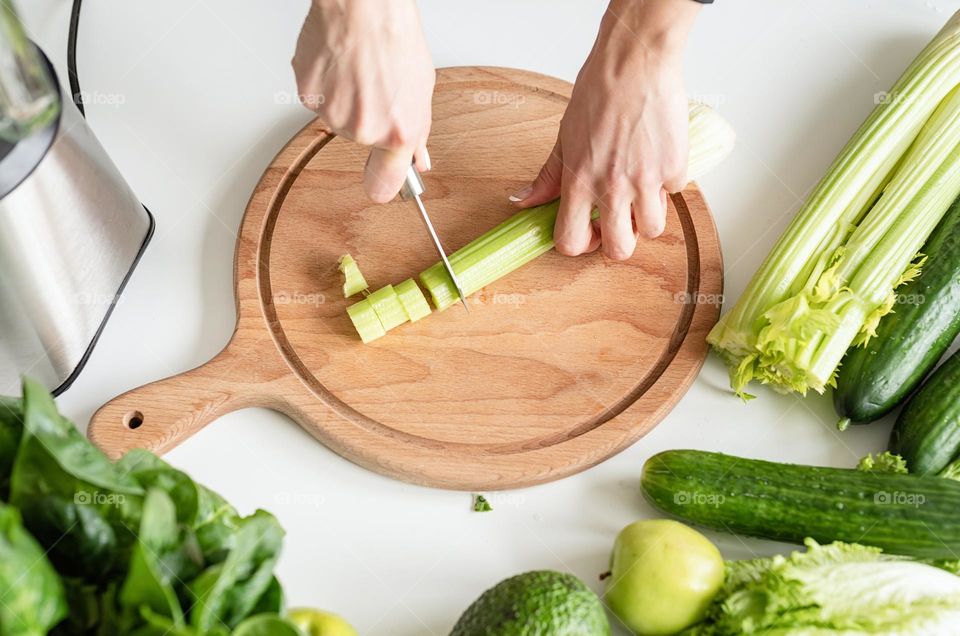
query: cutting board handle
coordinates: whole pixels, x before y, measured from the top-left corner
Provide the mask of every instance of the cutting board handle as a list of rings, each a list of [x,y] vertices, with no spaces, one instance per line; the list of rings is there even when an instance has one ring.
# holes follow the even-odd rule
[[[273,385],[277,382],[288,382],[283,369],[276,369],[275,356],[268,351],[264,356],[238,355],[229,346],[208,362],[192,370],[133,389],[112,399],[94,413],[87,431],[88,437],[113,460],[134,448],[144,448],[159,454],[165,453],[219,417],[232,411],[253,406],[266,406],[288,413],[292,407],[279,396],[285,394]]]

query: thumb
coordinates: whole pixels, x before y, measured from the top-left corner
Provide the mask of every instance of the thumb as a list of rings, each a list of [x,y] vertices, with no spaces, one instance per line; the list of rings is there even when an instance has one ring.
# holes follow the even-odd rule
[[[532,184],[509,197],[509,200],[519,207],[526,208],[542,204],[557,198],[560,194],[561,176],[563,171],[562,152],[559,139],[550,155],[541,169],[539,174]]]
[[[403,184],[413,156],[413,151],[409,149],[399,149],[395,150],[373,147],[371,151],[365,168],[364,181],[364,188],[370,199],[377,203],[386,203],[392,200],[400,190]]]

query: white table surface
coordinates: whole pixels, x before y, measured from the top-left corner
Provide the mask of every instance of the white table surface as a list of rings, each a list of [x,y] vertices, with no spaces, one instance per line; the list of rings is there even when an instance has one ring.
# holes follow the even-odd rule
[[[862,454],[885,447],[890,421],[837,433],[831,404],[825,398],[796,399],[760,390],[760,398],[745,406],[726,392],[726,371],[712,356],[693,388],[657,429],[621,454],[582,474],[535,488],[491,494],[493,513],[471,513],[469,494],[416,487],[364,471],[326,449],[282,415],[254,408],[226,416],[169,454],[166,459],[225,496],[246,514],[261,506],[275,513],[288,532],[279,572],[290,604],[318,606],[343,614],[364,634],[399,636],[447,633],[463,609],[483,590],[506,577],[529,569],[572,570],[596,590],[615,534],[625,524],[657,514],[639,495],[638,480],[644,459],[663,449],[690,447],[800,463],[852,466]],[[232,269],[234,240],[248,196],[275,153],[311,116],[299,106],[276,98],[295,89],[289,62],[307,1],[166,0],[86,0],[80,36],[79,69],[84,90],[95,97],[87,109],[90,122],[118,166],[157,219],[157,231],[83,374],[59,402],[64,412],[83,426],[97,407],[120,392],[203,363],[225,345],[233,327]],[[715,105],[739,132],[738,148],[721,168],[700,182],[716,216],[724,250],[728,301],[736,298],[808,190],[873,106],[875,93],[886,89],[960,3],[941,0],[722,0],[702,12],[688,52],[687,85],[691,95]],[[573,80],[593,40],[604,3],[569,0],[489,0],[475,3],[421,0],[425,28],[436,64],[517,66]],[[64,70],[69,1],[19,0],[30,32]],[[787,546],[711,533],[728,559],[771,554]]]

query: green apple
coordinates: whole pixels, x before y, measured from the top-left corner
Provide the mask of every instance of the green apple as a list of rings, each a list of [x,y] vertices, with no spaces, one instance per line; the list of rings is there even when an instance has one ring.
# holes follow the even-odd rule
[[[307,636],[359,636],[353,627],[342,618],[334,614],[322,611],[310,609],[295,609],[288,612],[287,619],[300,629]]]
[[[605,595],[606,604],[629,629],[642,636],[657,636],[675,634],[703,619],[710,603],[722,586],[724,579],[724,561],[718,549],[702,534],[683,524],[672,520],[646,520],[633,523],[624,528],[616,538],[611,557],[611,570]]]

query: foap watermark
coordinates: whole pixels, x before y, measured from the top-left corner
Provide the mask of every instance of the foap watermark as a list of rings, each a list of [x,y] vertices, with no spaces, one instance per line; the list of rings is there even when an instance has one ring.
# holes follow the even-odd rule
[[[524,95],[509,93],[502,93],[498,91],[478,91],[474,93],[474,103],[481,105],[490,105],[511,106],[518,108],[525,103],[526,99]]]
[[[519,508],[525,504],[525,496],[519,493],[503,492],[496,492],[484,495],[484,497],[494,509],[501,507],[508,507]]]
[[[81,490],[74,493],[74,502],[76,505],[119,506],[123,505],[126,500],[125,496],[121,493],[106,493],[98,491],[89,491]]]
[[[704,493],[696,491],[687,491],[684,490],[674,493],[674,503],[678,505],[691,505],[719,507],[725,503],[726,498],[723,494],[715,493]]]
[[[926,300],[924,294],[920,294],[912,293],[908,294],[900,293],[895,294],[895,303],[898,305],[919,306],[925,304]]]
[[[325,295],[321,293],[308,293],[295,291],[293,292],[280,292],[274,296],[274,303],[278,305],[304,305],[319,306],[325,304]]]
[[[480,291],[470,297],[470,302],[477,305],[499,305],[513,307],[519,307],[526,303],[526,298],[524,294],[516,293],[504,293],[500,292],[494,293],[490,293],[484,290]]]
[[[283,491],[279,491],[274,495],[274,500],[277,505],[284,506],[311,507],[318,507],[324,505],[326,501],[325,495],[318,493]]]
[[[874,503],[880,505],[891,505],[919,507],[925,503],[926,497],[920,493],[913,493],[901,491],[877,491],[874,496]]]
[[[122,93],[112,93],[106,92],[82,90],[74,95],[75,103],[81,103],[85,106],[89,106],[93,105],[100,106],[109,106],[117,109],[126,103],[126,95]]]
[[[697,93],[688,96],[689,100],[699,103],[704,104],[713,108],[718,108],[727,102],[727,95],[722,93]]]
[[[91,305],[95,306],[117,304],[121,304],[124,298],[118,293],[111,294],[107,293],[79,292],[75,297],[77,305]]]
[[[325,103],[325,95],[321,94],[311,95],[303,95],[298,93],[287,91],[278,91],[273,95],[274,103],[282,105],[289,104],[299,104],[308,108],[314,111]]]
[[[676,304],[688,304],[705,305],[722,306],[725,301],[725,296],[721,293],[706,293],[698,291],[695,292],[684,291],[675,293],[673,299]]]
[[[874,105],[907,103],[916,100],[917,96],[910,96],[894,91],[879,91],[873,95],[873,101]]]

